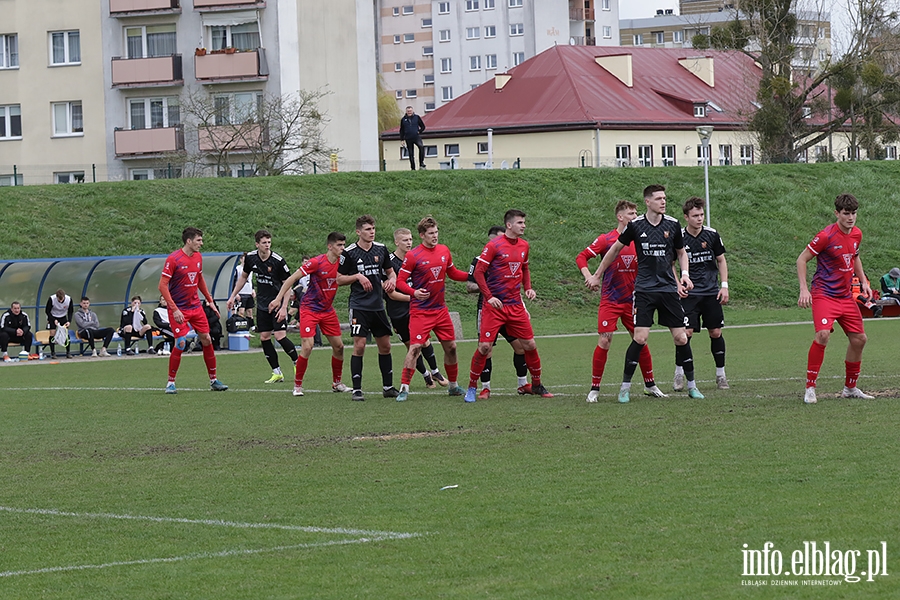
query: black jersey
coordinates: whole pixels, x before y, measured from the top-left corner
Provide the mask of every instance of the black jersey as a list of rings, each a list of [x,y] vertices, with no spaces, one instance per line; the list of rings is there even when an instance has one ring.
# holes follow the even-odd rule
[[[384,297],[387,313],[391,321],[408,317],[410,310],[410,302],[399,301],[391,299],[385,292]],[[389,257],[390,263],[396,274],[398,274],[404,260],[397,257],[395,253],[390,253]],[[411,280],[407,278],[407,283],[411,285]]]
[[[244,261],[243,272],[247,274],[252,272],[255,276],[257,285],[257,305],[268,311],[269,304],[277,297],[284,281],[291,276],[291,272],[285,260],[275,252],[271,252],[267,260],[262,260],[258,253],[258,249],[248,253]]]
[[[703,226],[696,237],[691,235],[686,228],[682,229],[684,248],[689,258],[689,275],[694,287],[688,294],[695,296],[717,295],[719,291],[718,280],[718,265],[717,258],[726,252],[719,234],[715,229]]]
[[[467,281],[473,283],[477,283],[474,276],[475,269],[479,259],[478,255],[473,259],[468,272],[468,277]],[[481,311],[483,306],[484,299],[483,294],[479,292],[477,302],[477,311]]]
[[[354,281],[351,285],[349,300],[349,308],[356,310],[379,311],[384,310],[382,281],[386,278],[386,271],[393,269],[387,248],[382,243],[374,242],[367,252],[355,243],[345,247],[341,256],[338,270],[341,275],[355,275],[362,273],[370,280],[373,289],[367,293],[358,281]]]
[[[626,246],[633,242],[638,262],[638,270],[635,282],[635,292],[677,292],[677,284],[673,270],[673,263],[676,258],[676,251],[683,248],[682,231],[678,220],[664,214],[658,224],[654,226],[646,219],[646,215],[640,215],[631,221],[617,240]]]

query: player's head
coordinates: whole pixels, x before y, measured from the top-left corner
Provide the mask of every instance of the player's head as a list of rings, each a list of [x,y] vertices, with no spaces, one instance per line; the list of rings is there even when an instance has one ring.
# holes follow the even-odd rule
[[[264,229],[259,229],[255,234],[255,243],[259,244],[265,237],[271,240],[272,236],[270,232]]]
[[[132,307],[133,307],[137,308],[141,306],[142,300],[141,296],[137,295],[134,295],[130,300]]]
[[[90,305],[90,301],[89,297],[85,296],[81,297],[80,305],[84,310],[88,309]]]
[[[356,232],[359,238],[359,240],[368,243],[373,242],[375,237],[375,218],[371,215],[367,214],[359,217],[356,221]]]
[[[424,233],[429,229],[433,227],[437,229],[437,224],[434,218],[429,215],[420,220],[417,225],[417,230],[420,235]]]
[[[664,214],[666,211],[666,196],[665,187],[657,184],[648,185],[644,190],[644,197],[645,203],[649,212],[653,212],[659,214]]]
[[[200,229],[193,227],[186,227],[182,233],[182,237],[183,243],[187,243],[189,240],[193,240],[198,237],[202,237],[203,233]]]
[[[421,239],[423,244],[428,248],[432,248],[436,246],[438,242],[439,230],[436,220],[430,216],[425,216],[417,225],[417,230]]]
[[[526,215],[523,211],[516,209],[509,209],[504,216],[504,222],[506,226],[506,236],[513,238],[517,238],[523,235],[525,230],[525,219]]]
[[[18,315],[21,311],[21,305],[19,301],[13,301],[10,306],[10,312],[14,315]]]
[[[158,302],[158,306],[165,308],[167,307],[167,303],[164,297],[165,296],[160,295]]]
[[[664,186],[657,184],[651,184],[644,188],[643,192],[643,196],[645,200],[651,198],[655,193],[660,192],[664,192],[667,190]]]
[[[412,247],[412,243],[413,237],[411,231],[407,228],[399,228],[394,231],[393,238],[396,249],[403,252],[408,252]]]
[[[65,291],[61,288],[59,288],[55,293],[56,298],[61,302],[64,300],[65,296]]]
[[[492,239],[498,235],[504,233],[506,228],[503,226],[495,225],[490,227],[488,231],[488,235],[489,239]]]
[[[615,210],[615,214],[618,222],[623,225],[626,225],[637,216],[637,205],[633,202],[626,200],[620,200],[616,203]]]
[[[347,237],[341,232],[334,231],[329,233],[326,239],[326,242],[328,249],[338,255],[343,251]]]
[[[369,214],[365,214],[357,218],[355,226],[357,231],[361,230],[364,226],[368,225],[375,226],[376,222],[375,217]]]
[[[689,227],[694,228],[702,228],[704,222],[705,212],[705,199],[696,196],[692,196],[685,201],[682,208],[685,219]]]
[[[834,203],[836,213],[837,212],[857,212],[859,205],[858,200],[852,194],[844,193],[837,196]]]

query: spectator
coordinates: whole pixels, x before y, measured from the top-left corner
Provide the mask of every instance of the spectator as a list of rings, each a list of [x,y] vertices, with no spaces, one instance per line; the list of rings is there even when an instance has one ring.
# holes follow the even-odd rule
[[[63,327],[68,329],[71,323],[74,309],[72,300],[61,287],[49,298],[45,307],[45,313],[47,317],[47,328],[50,332],[50,338],[49,343],[51,351],[51,358],[55,359],[56,357],[54,336],[58,327]],[[71,359],[72,355],[70,351],[70,347],[67,339],[65,347],[66,351],[66,358]]]
[[[208,303],[206,299],[202,300],[203,309],[206,315],[210,330],[209,334],[212,341],[212,346],[215,351],[220,351],[221,349],[220,345],[223,334],[223,330],[219,315],[219,313]]]
[[[29,355],[29,360],[37,357],[31,354],[32,336],[29,318],[27,314],[22,312],[20,302],[14,301],[9,308],[0,318],[0,350],[2,350],[2,358],[4,362],[12,362],[8,354],[8,343],[13,342],[21,344],[23,348]]]
[[[425,124],[419,115],[415,114],[412,106],[407,106],[405,114],[401,119],[399,128],[400,140],[405,143],[407,149],[410,165],[412,170],[416,170],[416,163],[413,147],[418,146],[419,164],[420,169],[426,169],[424,160],[425,154],[425,150],[423,142],[421,138],[421,133],[425,131]]]
[[[80,303],[81,309],[75,313],[74,318],[78,337],[87,341],[92,351],[91,357],[95,357],[99,356],[104,357],[109,356],[108,349],[115,332],[112,327],[100,328],[99,320],[95,312],[90,309],[90,301],[87,296],[83,296]],[[95,339],[102,339],[103,343],[99,354],[95,347]]]
[[[175,342],[174,336],[171,330],[171,326],[169,322],[167,303],[164,297],[160,296],[158,306],[154,311],[152,319],[154,324],[157,328],[164,339],[155,348],[157,353],[163,355],[170,354],[170,351],[166,351],[164,344],[168,343],[170,348]]]
[[[896,299],[900,298],[900,268],[895,267],[881,277],[882,298],[891,298]]]
[[[132,349],[131,345],[133,338],[138,338],[145,337],[148,343],[147,353],[152,354],[156,354],[153,345],[153,333],[145,313],[141,308],[142,298],[138,295],[131,298],[131,304],[121,313],[119,334],[123,338],[126,348],[126,355],[133,355],[139,353],[139,348]]]

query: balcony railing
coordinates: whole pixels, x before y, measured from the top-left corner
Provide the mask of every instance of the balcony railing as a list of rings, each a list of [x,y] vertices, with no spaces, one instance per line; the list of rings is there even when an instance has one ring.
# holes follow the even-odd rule
[[[177,54],[168,56],[145,58],[124,59],[116,57],[112,58],[112,87],[150,87],[170,85],[183,85],[182,56]]]
[[[184,150],[184,140],[183,125],[164,128],[142,129],[115,129],[115,149],[117,157],[140,157],[148,155],[155,155]]]
[[[570,43],[574,41],[574,45],[585,46],[596,46],[596,38],[591,36],[574,36],[570,39]]]
[[[204,9],[210,9],[214,10],[218,8],[229,8],[238,5],[244,5],[258,7],[265,6],[265,0],[194,0],[193,3],[195,10]]]
[[[157,12],[167,12],[180,11],[180,0],[110,0],[110,14],[114,16],[124,13]]]
[[[195,55],[195,77],[202,82],[207,83],[225,82],[252,79],[265,79],[269,75],[263,47],[253,51],[246,51],[230,53],[211,53],[203,55]]]
[[[571,8],[570,11],[570,20],[575,21],[595,21],[595,14],[593,8]]]
[[[210,126],[199,128],[199,149],[203,152],[242,151],[267,147],[269,142],[267,132],[260,124],[250,124]]]

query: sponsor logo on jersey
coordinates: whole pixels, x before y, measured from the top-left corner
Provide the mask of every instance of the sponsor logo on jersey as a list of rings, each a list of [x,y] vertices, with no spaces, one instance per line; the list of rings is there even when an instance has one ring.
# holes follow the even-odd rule
[[[522,263],[518,262],[511,262],[510,261],[509,266],[511,273],[515,275],[519,270]]]
[[[644,232],[642,233],[641,233],[640,237],[642,238],[646,238],[647,236],[648,235]]]
[[[630,267],[635,257],[634,255],[626,255],[624,256],[620,256],[624,265],[626,269]]]
[[[196,280],[196,277],[197,273],[193,272],[189,272],[188,275],[188,277],[191,283],[194,284]]]
[[[432,274],[435,279],[439,279],[443,267],[432,267],[431,270]]]
[[[333,287],[336,281],[336,278],[326,278],[327,286],[329,288]]]

